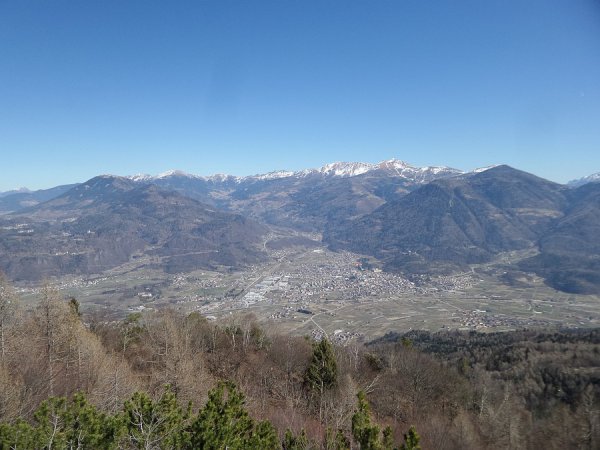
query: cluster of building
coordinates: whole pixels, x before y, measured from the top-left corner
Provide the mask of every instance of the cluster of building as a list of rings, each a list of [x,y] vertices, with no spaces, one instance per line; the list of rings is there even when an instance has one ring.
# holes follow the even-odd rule
[[[340,253],[338,254],[330,254],[326,262],[320,260],[314,263],[310,262],[302,263],[294,267],[293,271],[276,273],[281,277],[285,277],[288,281],[287,285],[281,291],[281,299],[294,303],[300,301],[353,300],[368,297],[389,297],[415,291],[415,284],[401,275],[383,272],[377,269],[371,270],[365,270],[356,262],[356,256],[348,253]]]

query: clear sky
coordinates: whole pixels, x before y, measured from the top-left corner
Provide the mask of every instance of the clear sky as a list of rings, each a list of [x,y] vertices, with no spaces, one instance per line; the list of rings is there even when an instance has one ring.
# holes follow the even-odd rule
[[[393,0],[161,1],[142,0],[62,1],[0,0],[0,191],[18,187],[41,188],[85,180],[103,172],[116,174],[157,173],[174,168],[202,175],[221,173],[240,175],[315,167],[334,161],[377,161],[394,157],[416,165],[449,165],[463,170],[502,162],[559,182],[600,171],[600,2],[596,0]]]

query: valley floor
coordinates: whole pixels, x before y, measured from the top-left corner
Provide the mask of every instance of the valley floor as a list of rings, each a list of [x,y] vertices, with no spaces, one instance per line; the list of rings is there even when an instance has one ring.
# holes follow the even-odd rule
[[[399,274],[382,272],[375,261],[349,252],[331,252],[319,244],[319,236],[305,235],[316,244],[309,247],[293,247],[271,250],[266,240],[264,247],[269,253],[269,262],[252,266],[243,271],[232,271],[222,268],[169,275],[158,268],[161,260],[142,257],[104,274],[86,277],[66,277],[58,281],[58,288],[66,295],[77,298],[85,310],[118,320],[131,312],[168,307],[184,312],[197,311],[211,320],[237,320],[251,312],[260,322],[282,332],[316,336],[325,335],[335,341],[370,340],[391,331],[402,332],[418,329],[433,331],[448,329],[499,331],[536,327],[597,327],[600,323],[600,296],[567,294],[550,288],[534,275],[510,272],[512,263],[531,254],[525,252],[504,254],[494,263],[471,268],[470,272],[449,276],[428,276],[407,278]],[[20,296],[33,304],[40,294],[40,288],[35,286],[19,286]],[[279,236],[273,233],[268,239],[276,240]]]

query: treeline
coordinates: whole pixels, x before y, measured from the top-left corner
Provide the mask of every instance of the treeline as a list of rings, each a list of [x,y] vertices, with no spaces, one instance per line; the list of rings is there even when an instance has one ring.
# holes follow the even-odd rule
[[[65,299],[49,285],[43,289],[41,302],[26,311],[5,278],[0,282],[0,416],[2,440],[9,449],[20,435],[40,439],[16,448],[224,448],[221,444],[199,443],[197,433],[206,417],[223,418],[226,428],[241,421],[244,432],[226,444],[230,448],[339,449],[374,449],[409,448],[439,449],[598,448],[599,438],[597,377],[600,360],[591,343],[574,342],[581,365],[570,359],[565,372],[588,374],[580,380],[582,387],[567,398],[554,391],[552,383],[535,389],[546,389],[547,402],[539,405],[524,394],[523,373],[537,373],[535,359],[541,360],[547,346],[542,342],[534,359],[530,349],[529,372],[492,370],[498,367],[509,367],[512,360],[495,367],[483,361],[504,361],[503,357],[485,358],[467,344],[483,337],[456,334],[454,353],[451,334],[437,340],[446,351],[435,351],[416,335],[398,336],[368,346],[355,342],[343,346],[265,331],[251,316],[237,316],[218,323],[209,322],[197,313],[183,315],[171,310],[131,315],[122,321],[106,321],[102,317],[81,315],[77,301]],[[161,439],[141,442],[138,433],[152,432]],[[93,440],[78,444],[85,430]],[[223,436],[214,422],[209,428],[218,436]],[[56,438],[50,447],[46,437],[54,431]],[[565,362],[556,358],[557,371]],[[551,368],[553,362],[546,360],[545,367]],[[506,349],[519,346],[507,342]],[[231,399],[237,406],[226,406]]]
[[[231,385],[223,383],[209,393],[209,401],[196,415],[191,415],[191,407],[184,409],[178,404],[175,394],[168,389],[155,401],[144,393],[136,393],[124,403],[122,411],[110,414],[99,411],[97,407],[89,403],[82,393],[75,394],[70,401],[64,398],[52,398],[45,400],[34,414],[32,424],[24,420],[0,424],[0,449],[73,449],[77,448],[98,449],[136,448],[149,449],[153,448],[192,449],[208,448],[213,449],[225,448],[240,449],[271,449],[280,448],[275,431],[268,421],[254,423],[243,406],[243,395]]]
[[[582,401],[600,395],[600,329],[567,329],[563,330],[523,330],[511,332],[482,333],[470,332],[442,332],[433,334],[421,331],[413,331],[402,335],[391,333],[370,344],[377,345],[383,343],[410,342],[415,348],[444,360],[468,378],[484,373],[488,376],[505,383],[514,382],[514,389],[528,410],[537,417],[545,417],[550,410],[559,405],[577,410]]]
[[[83,394],[77,393],[70,400],[53,397],[44,401],[35,413],[32,423],[22,420],[12,423],[0,423],[0,449],[93,449],[97,450],[122,449],[171,449],[190,450],[194,449],[267,450],[303,450],[312,447],[304,431],[297,435],[288,429],[281,440],[269,420],[257,422],[250,417],[244,406],[244,396],[232,383],[220,382],[217,387],[209,391],[207,404],[196,413],[192,414],[192,404],[185,409],[180,406],[174,393],[168,387],[158,400],[154,400],[144,393],[136,393],[124,403],[122,411],[112,414],[103,413],[87,401]],[[383,450],[420,450],[420,438],[414,427],[410,428],[399,448],[395,445],[390,427],[386,427],[381,434],[379,427],[373,423],[365,395],[361,390],[357,409],[352,418],[352,435],[360,449]],[[325,438],[325,448],[333,450],[346,450],[351,448],[351,442],[341,429],[335,432],[328,428]]]
[[[396,358],[391,348],[400,346],[409,347],[421,353],[433,356],[446,367],[456,370],[464,379],[468,380],[473,401],[470,409],[480,417],[479,425],[487,429],[483,434],[489,444],[500,438],[504,427],[511,427],[511,437],[527,435],[527,448],[580,448],[591,449],[600,447],[600,329],[553,329],[549,330],[522,330],[510,332],[483,333],[459,331],[448,331],[433,333],[422,331],[412,331],[404,334],[390,333],[368,344],[368,348],[388,360]]]

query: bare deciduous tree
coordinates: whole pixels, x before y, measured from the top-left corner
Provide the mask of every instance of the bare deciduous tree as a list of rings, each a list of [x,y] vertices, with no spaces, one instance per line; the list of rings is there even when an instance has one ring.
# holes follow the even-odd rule
[[[0,272],[0,363],[5,364],[8,348],[8,340],[12,330],[12,327],[18,319],[18,297],[14,289],[4,274],[5,273]]]

